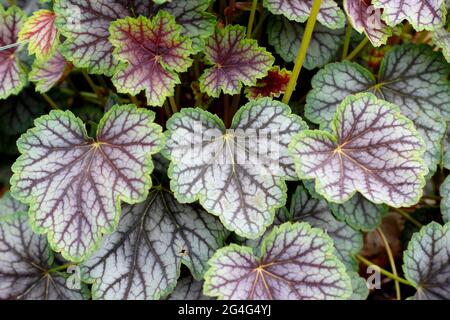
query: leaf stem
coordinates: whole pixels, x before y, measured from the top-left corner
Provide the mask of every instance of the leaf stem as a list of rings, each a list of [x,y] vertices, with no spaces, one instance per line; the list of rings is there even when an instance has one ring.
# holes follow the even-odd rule
[[[420,222],[413,218],[410,214],[403,210],[396,208],[390,208],[393,210],[415,225],[419,228],[422,228],[423,226]]]
[[[88,83],[91,88],[97,96],[99,100],[103,101],[103,98],[98,89],[96,85],[92,79],[87,72],[83,69],[82,68],[81,72],[83,76]]]
[[[308,50],[312,35],[321,4],[321,0],[314,0],[310,16],[307,23],[304,34],[297,56],[293,72],[282,100],[283,103],[288,104],[293,93],[295,89],[299,75],[301,70]]]
[[[263,13],[259,16],[259,20],[258,23],[254,29],[252,33],[252,34],[251,38],[255,38],[255,37],[264,24],[264,22],[267,16],[267,14],[264,10]]]
[[[41,93],[42,96],[51,107],[56,110],[59,110],[59,108],[52,98],[48,95],[45,93]]]
[[[341,61],[342,60],[345,60],[348,54],[350,43],[351,38],[351,34],[353,29],[351,24],[350,21],[348,21],[346,29],[345,37],[344,42]]]
[[[170,96],[169,99],[170,104],[173,114],[177,113],[179,111],[175,100],[173,96]]]
[[[397,276],[390,272],[380,267],[374,263],[369,260],[358,254],[357,253],[356,257],[359,261],[367,266],[376,266],[381,274],[393,280],[395,280],[403,284],[413,287],[415,287],[412,283],[405,279]]]
[[[382,227],[377,227],[377,231],[384,244],[386,250],[393,274],[397,277],[398,277],[397,268],[396,270],[395,260],[387,239],[384,233],[381,228]],[[395,283],[395,288],[396,292],[397,300],[401,300],[401,296],[400,285],[399,281],[394,279]]]
[[[64,264],[60,266],[58,266],[48,270],[47,273],[52,273],[61,271],[66,269],[75,264],[71,263],[66,263],[68,264]]]
[[[251,38],[252,36],[252,31],[255,18],[256,10],[258,2],[258,0],[253,0],[249,19],[248,23],[247,32],[247,38]]]
[[[350,54],[346,56],[345,60],[351,61],[352,60],[364,49],[369,42],[369,40],[366,36],[358,45]]]

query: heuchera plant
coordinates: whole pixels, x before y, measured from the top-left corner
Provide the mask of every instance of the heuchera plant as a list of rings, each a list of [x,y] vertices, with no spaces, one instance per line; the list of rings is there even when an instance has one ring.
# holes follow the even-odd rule
[[[199,0],[173,1],[109,0],[0,1],[0,299],[294,299],[450,299],[450,37],[449,0],[343,0]]]

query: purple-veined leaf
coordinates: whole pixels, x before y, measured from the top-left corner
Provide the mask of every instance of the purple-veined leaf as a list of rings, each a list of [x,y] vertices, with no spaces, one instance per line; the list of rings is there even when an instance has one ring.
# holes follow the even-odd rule
[[[442,52],[448,63],[449,62],[450,64],[450,32],[443,28],[440,29],[436,30],[435,30],[432,37],[435,45],[442,49]]]
[[[392,34],[392,30],[385,22],[381,20],[381,14],[379,10],[375,10],[369,1],[357,0],[344,0],[344,8],[352,24],[353,28],[360,33],[364,32],[373,45],[377,47],[386,44],[387,40]]]
[[[424,143],[417,132],[412,121],[401,115],[397,106],[377,98],[372,93],[363,93],[345,98],[337,110],[332,123],[332,134],[327,131],[313,130],[300,132],[293,140],[289,147],[290,154],[294,157],[298,174],[301,179],[316,179],[315,190],[330,202],[343,203],[347,201],[358,191],[369,200],[377,204],[385,203],[394,207],[410,206],[416,203],[422,196],[425,179],[428,170],[422,158],[425,148]]]
[[[421,228],[419,233],[414,234],[404,254],[404,259],[403,270],[406,278],[416,287],[417,291],[413,298],[419,300],[450,300],[450,222],[442,226],[433,222]]]
[[[351,94],[365,91],[372,92],[380,98],[399,106],[402,114],[412,120],[425,142],[427,149],[424,157],[429,169],[429,177],[435,172],[441,158],[441,149],[442,139],[445,132],[445,120],[450,120],[450,109],[446,107],[450,104],[450,82],[446,79],[450,71],[450,67],[443,58],[441,54],[432,50],[429,46],[403,45],[395,47],[389,51],[382,62],[378,81],[376,81],[371,72],[356,63],[345,62],[330,64],[316,74],[312,80],[313,90],[308,94],[305,109],[305,116],[314,123],[320,124],[324,127],[329,126],[338,105],[345,97]]]
[[[268,42],[274,47],[276,52],[287,62],[295,62],[304,32],[304,26],[299,23],[290,21],[283,17],[274,17],[269,21]],[[309,70],[325,65],[338,55],[340,47],[343,41],[344,29],[339,29],[335,30],[316,24],[304,63],[304,67]]]
[[[10,48],[0,51],[0,99],[5,99],[11,95],[18,94],[22,89],[26,83],[26,75],[25,71],[20,64],[17,54],[19,50],[17,46],[13,46]],[[18,34],[20,29],[24,22],[25,18],[24,13],[17,7],[13,6],[6,10],[0,5],[0,47],[14,45],[18,42]]]
[[[214,66],[205,71],[200,78],[200,87],[202,91],[213,97],[218,97],[221,91],[226,94],[239,94],[243,84],[247,86],[254,86],[258,79],[265,77],[272,66],[274,59],[272,55],[262,47],[259,47],[257,41],[252,39],[246,39],[246,35],[245,28],[237,25],[229,25],[222,29],[217,28],[214,34],[207,40],[205,52],[207,63]]]
[[[208,297],[203,294],[203,281],[199,281],[190,276],[178,280],[177,285],[174,290],[169,297],[168,300],[176,300],[180,301],[193,300],[212,300],[212,298]]]
[[[255,99],[261,97],[278,97],[285,92],[291,76],[291,72],[284,68],[280,70],[280,66],[276,66],[270,69],[267,76],[263,78],[258,80],[255,86],[250,88],[246,88],[246,94],[247,98],[251,99]]]
[[[77,290],[68,288],[66,281],[68,275],[55,270],[54,257],[45,237],[34,233],[31,228],[27,216],[28,207],[13,198],[7,192],[0,200],[0,295],[0,299],[49,300],[79,300],[89,297],[89,293],[85,285],[80,283],[81,288]]]
[[[32,16],[27,19],[19,33],[19,42],[28,43],[28,50],[30,55],[35,54],[38,59],[45,59],[50,57],[54,53],[59,42],[59,33],[55,25],[56,15],[55,13],[49,10],[39,10],[34,12]]]
[[[440,207],[444,222],[450,222],[450,176],[447,176],[447,177],[440,187],[440,194],[442,198],[441,200]]]
[[[443,162],[443,166],[448,169],[450,169],[450,121],[448,122],[447,123],[447,129],[443,144],[443,151],[444,155]]]
[[[61,252],[64,258],[77,262],[82,260],[96,249],[103,233],[110,233],[115,230],[120,216],[120,202],[135,203],[145,200],[151,185],[150,173],[153,169],[151,155],[160,149],[161,141],[161,127],[153,123],[154,113],[143,109],[137,109],[134,105],[114,106],[101,120],[98,127],[96,141],[88,136],[84,124],[69,111],[53,111],[35,121],[35,127],[31,129],[18,140],[18,147],[21,155],[12,167],[14,174],[11,180],[12,192],[15,197],[30,205],[30,219],[35,231],[42,234],[47,233],[50,245],[56,252]]]
[[[311,227],[306,223],[286,223],[276,227],[263,241],[260,254],[257,258],[250,247],[242,247],[234,244],[218,250],[209,261],[210,267],[205,276],[204,293],[209,296],[214,296],[220,299],[247,300],[271,299],[280,300],[347,299],[352,293],[351,281],[345,270],[345,266],[333,254],[333,240],[320,229]]]
[[[52,87],[58,83],[70,67],[66,60],[59,51],[55,51],[55,52],[49,59],[45,60],[40,60],[38,59],[34,61],[32,69],[29,75],[29,80],[35,83],[36,87],[36,91],[43,93],[49,91]]]
[[[200,280],[207,269],[207,261],[217,249],[223,246],[227,233],[224,228],[217,219],[194,205],[179,204],[171,194],[158,186],[150,191],[148,199],[141,204],[124,207],[123,214],[117,231],[105,237],[101,248],[82,264],[81,270],[84,280],[93,284],[92,293],[93,299],[158,299],[167,295],[173,291],[180,273],[181,264],[188,266],[196,279]]]
[[[124,62],[118,69],[112,80],[118,92],[136,95],[145,89],[148,105],[155,106],[161,106],[167,97],[173,95],[175,85],[181,82],[176,72],[186,71],[193,62],[189,57],[192,52],[190,39],[180,36],[181,27],[177,25],[173,17],[165,11],[161,11],[151,20],[141,16],[137,18],[127,18],[115,21],[110,28],[110,40],[115,48],[114,55],[117,59]]]
[[[283,15],[290,20],[298,22],[304,22],[308,19],[313,4],[313,0],[264,0],[263,3],[265,7],[269,9],[270,12],[276,15]],[[343,28],[345,25],[345,15],[334,0],[322,0],[320,10],[317,19],[322,25],[332,29]]]
[[[446,9],[445,0],[372,0],[372,3],[375,8],[382,9],[382,19],[389,25],[393,27],[400,23],[405,19],[409,21],[414,28],[418,31],[425,30],[433,30],[442,26],[445,22]]]
[[[296,179],[294,164],[287,152],[287,146],[294,134],[307,127],[300,117],[292,115],[288,106],[268,98],[260,98],[250,102],[240,109],[234,118],[230,130],[226,130],[222,121],[215,116],[201,109],[182,109],[180,113],[173,116],[167,123],[168,139],[163,154],[172,161],[168,172],[171,179],[171,188],[178,200],[183,203],[199,200],[203,207],[209,212],[220,217],[226,228],[244,237],[257,238],[273,220],[275,209],[284,205],[286,198],[286,186],[284,180]]]

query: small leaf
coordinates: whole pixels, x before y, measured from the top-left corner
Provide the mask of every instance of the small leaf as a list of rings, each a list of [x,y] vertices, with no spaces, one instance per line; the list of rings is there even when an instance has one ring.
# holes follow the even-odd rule
[[[103,233],[111,233],[116,227],[120,214],[120,202],[134,203],[142,201],[146,198],[151,182],[149,175],[153,169],[151,155],[159,150],[161,143],[161,128],[153,123],[154,113],[128,104],[128,106],[114,106],[101,120],[97,132],[97,140],[88,137],[83,122],[69,111],[53,111],[35,121],[35,127],[22,136],[17,143],[21,155],[12,167],[14,174],[11,180],[13,196],[30,205],[30,218],[35,230],[42,234],[47,233],[51,247],[65,258],[72,261],[81,261],[95,250]]]
[[[434,44],[443,50],[442,51],[442,52],[448,63],[449,62],[450,64],[450,32],[443,28],[434,31],[432,36]]]
[[[265,78],[259,79],[254,87],[248,88],[246,90],[246,96],[250,99],[254,99],[262,97],[266,97],[277,98],[284,93],[290,80],[291,72],[284,68],[280,70],[279,66],[276,66],[269,70],[268,74]]]
[[[372,0],[372,3],[375,8],[383,9],[381,18],[389,25],[394,27],[400,23],[406,18],[417,31],[426,30],[433,30],[442,26],[445,22],[446,7],[445,6],[445,0]]]
[[[295,62],[304,32],[304,25],[290,21],[282,17],[274,17],[269,21],[268,32],[268,42],[274,47],[276,52],[287,62]],[[341,45],[343,41],[344,29],[333,30],[322,26],[320,24],[316,24],[307,53],[305,58],[304,67],[309,70],[319,67],[321,67],[337,57]]]
[[[183,278],[179,280],[176,287],[167,300],[176,300],[180,301],[193,300],[212,300],[212,298],[203,295],[203,281],[196,281],[193,277],[189,276]]]
[[[119,93],[128,93],[135,96],[145,89],[148,106],[162,106],[166,98],[174,95],[174,86],[181,82],[176,72],[185,72],[193,62],[189,57],[191,53],[191,42],[188,38],[180,37],[181,27],[177,25],[173,17],[162,10],[151,20],[141,16],[137,18],[127,18],[115,21],[110,28],[110,40],[115,48],[114,54],[117,59],[125,62],[118,69],[112,80]]]
[[[428,172],[422,157],[425,150],[424,144],[411,121],[401,115],[397,106],[376,98],[373,94],[364,93],[345,98],[336,113],[332,123],[333,135],[326,131],[312,130],[300,132],[293,140],[289,147],[290,154],[294,157],[298,174],[301,179],[316,179],[315,190],[329,201],[339,203],[343,203],[348,200],[358,191],[369,200],[377,204],[385,203],[394,207],[410,206],[416,203],[422,195],[425,182],[425,176]]]
[[[89,296],[87,288],[80,283],[81,287],[80,291],[69,289],[66,283],[67,275],[61,272],[51,271],[55,266],[53,253],[49,248],[45,237],[33,233],[27,219],[27,207],[6,193],[0,200],[0,248],[3,248],[0,252],[0,299],[35,300],[80,300]]]
[[[209,261],[211,267],[205,275],[204,293],[209,296],[214,296],[220,299],[247,300],[304,300],[347,299],[352,293],[350,278],[346,273],[344,265],[333,255],[333,240],[320,229],[310,227],[307,223],[286,223],[275,228],[263,242],[260,256],[255,258],[251,248],[238,246],[234,244],[218,250]]]
[[[447,122],[447,129],[446,134],[444,138],[443,148],[444,156],[443,163],[444,167],[450,170],[450,122]]]
[[[369,294],[369,290],[367,286],[366,279],[360,277],[358,273],[356,272],[348,272],[348,274],[351,278],[351,280],[353,292],[349,299],[350,300],[366,300]]]
[[[172,191],[180,202],[193,202],[198,200],[207,211],[220,217],[226,228],[244,237],[256,238],[262,234],[267,226],[272,223],[275,209],[284,205],[286,198],[286,186],[284,180],[296,178],[293,162],[287,151],[287,146],[294,134],[307,127],[300,117],[291,114],[289,106],[267,98],[260,98],[250,102],[240,109],[233,119],[231,130],[227,130],[220,119],[201,109],[182,109],[180,113],[173,116],[167,123],[168,139],[163,154],[172,161],[169,170]]]
[[[24,43],[28,42],[28,50],[30,55],[35,54],[38,59],[47,59],[54,53],[59,42],[59,33],[55,25],[56,15],[55,13],[49,10],[38,10],[33,13],[33,15],[26,20],[19,34],[19,41]]]
[[[421,228],[419,233],[414,234],[404,254],[404,260],[403,269],[406,278],[416,287],[417,291],[413,298],[417,300],[450,300],[450,222],[443,226],[433,222]]]
[[[0,51],[0,99],[5,99],[11,95],[15,95],[19,93],[26,84],[26,72],[20,64],[19,59],[17,55],[18,51],[18,47],[17,46]],[[0,47],[17,44],[18,40],[18,34],[20,29],[24,22],[25,18],[24,13],[18,8],[14,6],[5,11],[0,3]]]
[[[298,22],[305,22],[309,17],[313,3],[313,0],[264,0],[263,4],[272,13],[276,15],[283,15],[290,20]],[[321,24],[329,28],[334,29],[343,28],[345,25],[345,15],[334,0],[322,0],[319,13],[317,19]]]
[[[58,50],[48,60],[42,61],[38,59],[34,61],[32,69],[29,75],[29,80],[35,83],[36,87],[36,91],[43,93],[47,92],[60,81],[69,68],[69,66],[64,58]]]
[[[364,32],[373,45],[376,47],[386,44],[387,40],[392,34],[392,29],[383,22],[378,15],[379,11],[374,9],[370,2],[371,1],[351,0],[344,0],[344,8],[349,18],[354,29],[360,33]]]
[[[447,176],[447,177],[440,187],[440,194],[442,198],[441,200],[440,207],[444,222],[450,222],[450,176]]]
[[[213,97],[218,97],[221,91],[231,95],[240,93],[243,84],[247,86],[254,86],[257,80],[266,76],[274,61],[274,59],[270,52],[259,46],[256,40],[250,39],[246,39],[245,33],[245,28],[238,25],[229,25],[222,29],[216,28],[215,33],[207,40],[205,52],[207,64],[214,66],[206,70],[200,77],[200,87],[202,91]]]

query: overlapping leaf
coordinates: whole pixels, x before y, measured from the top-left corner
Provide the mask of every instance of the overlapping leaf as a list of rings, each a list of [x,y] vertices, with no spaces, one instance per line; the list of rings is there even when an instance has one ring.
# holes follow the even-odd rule
[[[450,64],[450,32],[443,28],[442,28],[433,32],[433,41],[438,47],[442,49],[442,52],[448,63],[449,62]]]
[[[92,293],[94,299],[159,299],[173,291],[180,273],[180,267],[182,263],[188,266],[195,278],[201,279],[207,268],[207,261],[217,249],[223,246],[226,233],[223,227],[218,220],[195,206],[179,204],[169,192],[157,188],[151,191],[147,201],[138,205],[127,206],[123,209],[124,213],[116,232],[104,238],[102,248],[82,264],[82,272],[88,282],[94,282]]]
[[[259,79],[254,87],[248,88],[246,89],[246,93],[247,98],[251,99],[255,99],[261,97],[278,97],[285,92],[291,76],[291,72],[284,68],[280,70],[279,66],[276,66],[270,69],[267,76],[261,79]]]
[[[112,80],[119,92],[135,95],[145,89],[148,104],[152,106],[161,106],[167,97],[173,95],[175,85],[181,82],[176,72],[186,71],[193,62],[189,57],[191,53],[191,42],[188,38],[180,37],[181,27],[176,24],[174,18],[161,10],[152,20],[142,17],[121,19],[110,25],[110,41],[115,47],[114,55],[117,59],[125,62],[114,76]]]
[[[380,10],[375,10],[369,1],[353,0],[344,0],[344,8],[352,24],[353,28],[360,33],[364,32],[374,46],[378,46],[386,44],[387,40],[392,34],[392,29],[381,20],[381,14]]]
[[[420,232],[415,234],[408,245],[408,249],[404,253],[404,263],[403,268],[406,278],[418,289],[413,299],[422,300],[446,300],[450,299],[450,222],[443,226],[433,222],[421,228]]]
[[[298,116],[290,114],[290,108],[285,104],[266,98],[261,98],[252,101],[240,109],[233,119],[231,130],[226,130],[221,120],[211,114],[200,109],[182,109],[181,113],[173,116],[167,123],[169,137],[164,152],[165,156],[171,160],[169,175],[171,179],[171,188],[180,202],[193,202],[198,200],[207,211],[218,216],[228,229],[248,238],[257,238],[272,222],[275,209],[284,205],[286,197],[286,186],[283,179],[296,179],[292,158],[287,154],[287,146],[294,134],[307,126]]]
[[[0,99],[4,99],[11,95],[18,94],[24,86],[26,82],[26,74],[20,63],[17,55],[18,51],[18,46],[13,46],[13,47],[0,51]],[[16,44],[18,40],[18,34],[20,29],[24,22],[25,18],[23,12],[17,7],[13,6],[6,10],[0,5],[0,47],[12,45]]]
[[[287,62],[294,62],[297,56],[300,45],[304,32],[304,25],[294,22],[282,17],[274,17],[269,21],[268,42],[274,47],[276,52]],[[341,29],[334,30],[324,27],[319,24],[316,24],[304,63],[304,67],[310,70],[324,65],[329,62],[338,55],[339,49],[342,43],[344,31]]]
[[[360,276],[357,272],[348,272],[348,273],[351,278],[352,288],[353,292],[351,296],[350,295],[349,300],[366,300],[369,294],[369,290],[367,286],[366,280]]]
[[[447,131],[444,139],[443,146],[443,154],[444,152],[443,164],[445,168],[450,169],[450,122],[447,122]]]
[[[442,198],[441,201],[440,206],[442,215],[445,222],[450,222],[450,176],[448,176],[445,180],[440,187],[440,194]]]
[[[272,299],[278,300],[347,299],[352,293],[350,278],[346,273],[344,265],[333,255],[333,244],[332,239],[319,229],[310,227],[307,223],[286,223],[274,229],[268,237],[264,239],[259,257],[255,257],[251,248],[238,246],[234,244],[218,250],[209,262],[211,267],[205,276],[204,293],[209,296],[213,296],[223,299],[247,300]]]
[[[56,15],[55,13],[49,10],[38,10],[33,13],[33,15],[26,20],[19,34],[19,41],[26,43],[28,43],[28,50],[30,55],[35,54],[38,59],[47,59],[54,53],[59,41],[59,33],[55,25]]]
[[[382,9],[382,19],[386,21],[388,25],[393,27],[400,23],[405,19],[409,21],[414,28],[419,31],[424,30],[433,30],[441,26],[445,23],[445,17],[446,13],[445,0],[372,0],[372,4],[376,8]]]
[[[440,161],[442,137],[445,131],[445,120],[450,120],[450,110],[446,106],[450,104],[450,84],[447,80],[450,68],[440,54],[435,52],[428,46],[403,45],[395,47],[388,52],[382,63],[378,83],[369,71],[354,63],[345,62],[328,65],[315,76],[312,81],[313,90],[308,94],[305,115],[311,121],[326,126],[332,119],[338,105],[347,95],[359,92],[367,91],[375,93],[378,97],[398,105],[402,113],[414,122],[417,129],[426,143],[427,151],[424,156],[431,176],[435,171],[437,165]]]
[[[425,182],[425,175],[429,172],[422,158],[425,148],[424,144],[411,121],[400,114],[398,107],[383,100],[377,99],[373,94],[364,93],[345,98],[336,113],[332,123],[333,135],[326,131],[303,131],[296,136],[289,147],[290,154],[294,157],[298,174],[301,179],[316,179],[315,190],[329,201],[339,203],[343,203],[348,200],[358,191],[369,200],[375,203],[384,203],[396,207],[409,206],[415,204],[422,195]]]
[[[213,97],[218,97],[222,90],[226,94],[239,94],[243,84],[247,86],[254,86],[257,80],[266,76],[274,61],[273,55],[258,45],[257,41],[252,39],[246,39],[246,35],[245,28],[238,25],[229,25],[222,29],[217,28],[214,34],[207,40],[205,52],[207,64],[214,66],[205,71],[200,78],[200,87],[202,91]]]
[[[69,67],[65,59],[59,51],[57,51],[47,60],[43,61],[39,60],[35,60],[31,71],[29,75],[29,80],[35,83],[36,87],[36,91],[43,93],[48,91],[56,84],[60,81]]]
[[[45,237],[36,234],[32,231],[27,218],[27,207],[14,199],[7,192],[0,200],[0,295],[0,299],[49,300],[80,300],[89,296],[87,288],[82,284],[80,290],[68,288],[66,283],[67,275],[60,272],[54,271],[54,256],[49,248]]]
[[[264,0],[263,4],[272,13],[276,15],[283,15],[289,19],[298,22],[305,22],[308,18],[310,14],[313,3],[313,0]],[[345,15],[334,0],[322,0],[320,10],[317,19],[321,24],[331,29],[342,28],[345,26]]]
[[[22,154],[12,168],[14,174],[11,180],[13,196],[30,205],[30,218],[35,230],[40,233],[48,233],[49,242],[54,250],[61,253],[68,260],[81,261],[95,249],[103,233],[111,233],[116,227],[120,213],[120,202],[134,203],[145,200],[151,183],[150,174],[152,170],[151,155],[159,150],[161,143],[161,128],[153,123],[154,115],[150,110],[138,109],[133,105],[113,107],[101,120],[97,130],[97,140],[88,137],[84,124],[69,111],[53,111],[35,121],[35,128],[31,129],[18,140],[18,148]]]

